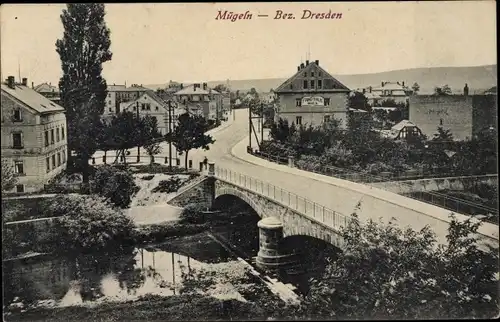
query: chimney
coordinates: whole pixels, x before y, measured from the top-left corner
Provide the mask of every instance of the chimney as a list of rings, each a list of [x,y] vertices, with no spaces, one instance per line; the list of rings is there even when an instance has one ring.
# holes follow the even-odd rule
[[[362,90],[363,95],[364,94],[366,93],[366,89],[364,87]]]
[[[315,60],[315,63],[318,67],[319,65],[319,60]]]
[[[402,86],[404,87],[405,86],[405,82],[403,80],[402,82]]]
[[[27,78],[22,78],[22,82],[23,86],[28,86],[28,82]]]
[[[15,80],[14,76],[8,76],[7,80],[7,84],[10,88],[14,89],[15,87]]]
[[[306,66],[310,65],[309,64],[309,60],[306,60]]]
[[[207,90],[207,83],[203,83],[203,90]]]
[[[34,82],[32,82],[32,89],[34,89]]]
[[[183,83],[180,84],[180,89],[183,89]]]
[[[305,66],[304,65],[304,63],[301,63],[300,67],[301,67],[302,70]]]
[[[464,87],[464,96],[468,96],[469,92],[469,89],[467,83],[466,83]]]
[[[301,67],[300,69],[300,65],[298,66],[297,67],[297,71],[300,71]]]
[[[381,83],[381,87],[384,87],[385,83],[383,80]]]

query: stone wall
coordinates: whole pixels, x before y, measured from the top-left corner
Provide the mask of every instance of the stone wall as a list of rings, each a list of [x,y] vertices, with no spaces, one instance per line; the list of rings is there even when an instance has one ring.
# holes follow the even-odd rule
[[[194,203],[201,204],[208,208],[210,208],[214,199],[214,178],[207,177],[197,184],[196,185],[181,192],[176,196],[169,200],[168,204],[179,207],[184,207],[189,204]]]
[[[483,175],[481,176],[464,176],[460,177],[438,178],[399,181],[391,182],[387,182],[369,183],[369,185],[375,187],[390,191],[399,194],[427,191],[427,192],[443,190],[446,189],[463,191],[464,190],[472,185],[482,183],[494,186],[498,185],[498,175]]]

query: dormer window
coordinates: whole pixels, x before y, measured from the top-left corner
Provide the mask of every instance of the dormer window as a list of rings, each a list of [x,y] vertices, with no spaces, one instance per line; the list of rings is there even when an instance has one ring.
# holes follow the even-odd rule
[[[13,110],[13,114],[12,119],[13,122],[22,122],[22,113],[20,108],[17,108]]]

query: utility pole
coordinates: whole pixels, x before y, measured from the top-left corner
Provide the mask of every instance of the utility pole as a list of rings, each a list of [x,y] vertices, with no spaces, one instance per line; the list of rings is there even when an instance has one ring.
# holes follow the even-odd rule
[[[169,99],[168,104],[168,108],[169,118],[168,122],[169,126],[169,164],[169,170],[172,171],[172,128],[171,124],[172,120],[171,109],[172,108],[171,99]]]
[[[253,140],[251,140],[252,130],[252,118],[251,111],[251,107],[249,104],[248,108],[249,122],[249,147],[250,149],[252,145],[251,141]]]
[[[263,129],[264,121],[264,103],[261,103],[261,145],[263,141],[263,131],[264,127]]]
[[[136,101],[136,113],[138,124],[139,122],[139,103],[140,102]],[[138,144],[137,151],[137,163],[140,163],[140,144]]]

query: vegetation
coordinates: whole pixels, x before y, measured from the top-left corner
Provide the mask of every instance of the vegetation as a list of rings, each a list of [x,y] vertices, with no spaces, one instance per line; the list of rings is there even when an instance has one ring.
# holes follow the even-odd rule
[[[157,187],[153,188],[151,192],[154,193],[160,192],[161,193],[170,193],[175,192],[182,186],[183,182],[179,177],[175,176],[174,176],[166,180],[161,180],[158,185]]]
[[[204,118],[200,116],[190,115],[187,113],[178,116],[178,122],[172,133],[168,133],[166,136],[167,141],[172,143],[180,154],[185,156],[185,168],[187,171],[188,165],[188,154],[191,149],[196,149],[201,148],[204,150],[209,150],[209,145],[214,143],[215,141],[210,135],[206,135],[205,132],[206,124]]]
[[[107,88],[106,82],[102,76],[102,64],[112,59],[112,54],[109,50],[110,46],[110,31],[107,27],[104,19],[105,13],[105,4],[67,4],[67,9],[64,9],[61,18],[64,30],[63,38],[56,41],[56,49],[61,59],[62,75],[59,84],[62,104],[65,108],[68,127],[67,135],[68,145],[68,151],[77,153],[75,158],[69,153],[68,166],[72,166],[83,174],[83,181],[87,183],[89,178],[88,167],[88,161],[98,148],[95,136],[100,130],[101,122],[100,118],[104,110]]]
[[[420,86],[416,81],[412,86],[413,93],[416,95],[420,90]]]
[[[424,137],[409,137],[405,140],[397,140],[382,137],[380,133],[373,130],[373,115],[379,112],[357,113],[349,112],[347,130],[340,129],[340,122],[335,119],[316,127],[301,125],[290,124],[285,120],[281,119],[271,126],[270,133],[271,140],[263,142],[259,150],[265,154],[275,157],[279,156],[286,157],[295,156],[297,166],[310,171],[322,171],[328,167],[333,168],[337,167],[356,172],[363,171],[377,176],[380,172],[390,172],[394,174],[413,169],[423,174],[435,175],[441,172],[452,173],[456,175],[472,175],[497,173],[496,164],[498,155],[496,148],[497,143],[496,130],[490,129],[483,131],[469,141],[451,142],[453,138],[448,130],[438,128],[435,136],[430,140]]]
[[[139,187],[135,183],[134,179],[130,171],[117,168],[110,165],[103,165],[98,167],[93,177],[92,188],[92,192],[97,194],[104,198],[105,200],[110,202],[115,206],[121,208],[126,208],[130,205],[132,197],[139,191]]]
[[[483,251],[478,248],[475,234],[480,224],[470,221],[460,222],[453,217],[447,238],[448,244],[438,246],[433,232],[427,227],[418,232],[408,228],[403,230],[394,224],[387,225],[371,222],[364,226],[360,226],[355,217],[343,231],[345,242],[344,253],[336,262],[329,265],[323,277],[313,283],[305,305],[305,311],[322,318],[333,317],[352,319],[368,318],[375,319],[392,319],[473,318],[490,318],[498,314],[498,280],[494,277],[498,270],[498,250]]]
[[[78,195],[61,195],[53,199],[47,205],[43,211],[48,215],[61,217],[57,222],[59,246],[69,250],[73,250],[81,252],[96,252],[103,251],[107,249],[119,249],[130,244],[133,239],[132,231],[133,233],[134,224],[132,220],[118,209],[111,206],[105,199],[94,196]]]
[[[17,182],[17,178],[14,173],[14,171],[11,165],[10,166],[8,162],[6,159],[2,159],[1,164],[1,182],[2,196],[8,191],[13,190]]]
[[[436,86],[434,89],[434,95],[439,95],[437,96],[444,95],[451,95],[452,93],[452,92],[451,88],[447,85],[442,85],[444,86]]]

